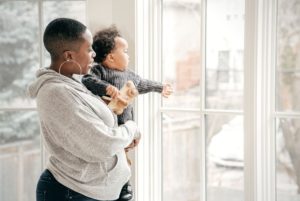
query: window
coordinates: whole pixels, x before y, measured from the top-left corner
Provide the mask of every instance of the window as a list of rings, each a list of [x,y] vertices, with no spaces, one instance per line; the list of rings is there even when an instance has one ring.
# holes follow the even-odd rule
[[[41,42],[42,31],[47,23],[56,17],[72,17],[85,22],[85,1],[29,1],[0,1],[0,25],[1,29],[0,36],[0,50],[1,54],[0,63],[0,141],[0,200],[11,201],[30,201],[35,200],[35,185],[32,185],[32,181],[37,181],[42,169],[40,139],[38,116],[35,108],[34,101],[29,99],[26,94],[26,89],[29,83],[35,79],[35,71],[40,67],[49,64],[49,55],[44,54],[43,46]]]
[[[230,79],[229,78],[229,55],[230,57],[229,51],[219,51],[218,54],[218,65],[217,76],[217,80],[216,78],[217,83],[228,83]],[[216,90],[218,90],[217,88]]]
[[[300,17],[299,12],[300,6],[299,2],[295,0],[289,1],[278,0],[277,27],[277,54],[276,77],[276,97],[276,109],[277,113],[276,118],[276,126],[275,130],[276,134],[276,153],[277,199],[278,201],[291,200],[299,200],[300,198],[299,191],[300,193],[300,162],[300,152],[299,147],[300,143],[299,139],[300,133],[300,122],[299,118],[300,104],[300,85],[300,76],[299,72],[300,66]]]
[[[200,100],[202,86],[201,73],[202,67],[201,40],[201,5],[200,1],[163,0],[162,3],[162,28],[163,32],[162,39],[162,53],[163,57],[162,68],[162,79],[166,82],[172,83],[175,93],[167,99],[163,99],[163,106],[167,108],[175,108],[162,113],[162,159],[163,163],[162,170],[162,200],[166,201],[193,200],[199,200],[201,193],[200,191],[202,178],[200,173],[201,167],[200,168],[201,138],[201,121],[203,118],[202,113],[185,111],[185,107],[194,110],[199,110],[201,105]],[[183,111],[177,111],[180,107]]]
[[[163,110],[168,110],[162,112],[162,162],[162,181],[163,185],[162,196],[162,201],[179,201],[183,200],[200,201],[202,196],[201,188],[206,188],[206,201],[229,200],[238,199],[243,201],[244,178],[243,169],[244,165],[243,144],[243,118],[241,110],[243,106],[243,62],[236,63],[243,60],[242,55],[237,52],[243,51],[244,7],[244,0],[227,1],[223,0],[215,0],[204,2],[196,0],[163,0],[162,27],[163,31],[162,40],[162,52],[163,56],[162,67],[163,74],[162,79],[167,82],[171,82],[175,88],[174,95],[163,101]],[[205,153],[205,163],[200,159]],[[204,17],[205,8],[207,13]],[[204,176],[202,171],[206,172]]]
[[[272,201],[299,200],[299,160],[300,156],[298,134],[300,122],[299,103],[299,35],[299,3],[295,0],[290,1],[278,0],[274,1],[242,0],[212,0],[208,1],[192,0],[162,0],[153,2],[149,1],[137,3],[137,53],[138,69],[147,77],[172,83],[175,89],[173,96],[165,100],[156,95],[150,95],[138,103],[139,112],[138,119],[145,128],[147,135],[137,154],[138,163],[145,163],[137,169],[142,170],[138,175],[137,184],[143,186],[142,193],[138,198],[148,201],[167,201],[171,200],[210,201],[220,200],[237,201]],[[146,11],[146,14],[141,14],[139,10]],[[149,71],[142,70],[139,64]],[[150,116],[143,117],[144,112]],[[149,172],[147,176],[142,175]]]

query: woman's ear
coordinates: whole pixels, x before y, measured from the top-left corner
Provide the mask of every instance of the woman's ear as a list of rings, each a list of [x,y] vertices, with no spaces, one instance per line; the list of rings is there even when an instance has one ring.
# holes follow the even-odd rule
[[[72,51],[66,50],[65,52],[64,50],[63,56],[65,61],[74,59],[73,56]]]

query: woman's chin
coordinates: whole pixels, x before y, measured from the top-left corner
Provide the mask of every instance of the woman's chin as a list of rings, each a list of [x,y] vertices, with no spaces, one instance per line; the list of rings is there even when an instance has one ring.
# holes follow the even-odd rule
[[[85,69],[83,73],[84,74],[88,74],[90,71],[92,67],[92,65],[88,65]]]

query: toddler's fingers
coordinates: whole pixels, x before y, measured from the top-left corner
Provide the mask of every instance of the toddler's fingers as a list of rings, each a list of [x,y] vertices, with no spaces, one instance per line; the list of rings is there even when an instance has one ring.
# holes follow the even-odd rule
[[[118,92],[116,91],[112,91],[111,96],[113,98],[117,98],[118,94]]]
[[[164,98],[168,98],[169,96],[170,95],[163,93],[165,94],[162,94]]]
[[[113,87],[112,86],[108,86],[106,89],[106,93],[111,96],[112,92],[113,92]]]

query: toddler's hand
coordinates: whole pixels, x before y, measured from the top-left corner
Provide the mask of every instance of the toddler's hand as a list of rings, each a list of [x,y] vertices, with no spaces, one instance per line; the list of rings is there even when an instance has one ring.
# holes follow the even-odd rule
[[[164,84],[163,87],[162,96],[166,98],[167,98],[173,93],[173,89],[171,85],[169,84]]]
[[[120,92],[119,92],[118,88],[115,87],[111,85],[109,85],[106,89],[106,94],[110,96],[110,97],[114,99],[115,98],[118,96],[119,96]]]

